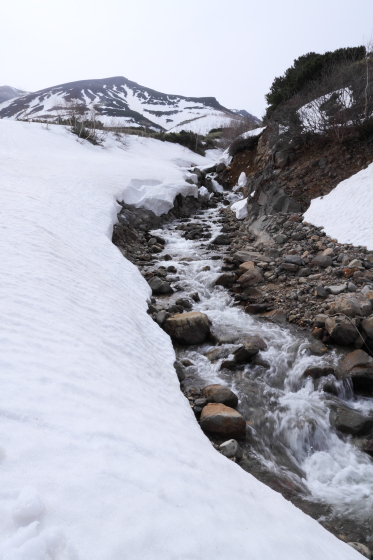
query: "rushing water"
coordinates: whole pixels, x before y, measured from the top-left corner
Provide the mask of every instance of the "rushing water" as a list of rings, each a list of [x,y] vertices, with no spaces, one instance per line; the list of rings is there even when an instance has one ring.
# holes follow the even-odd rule
[[[313,339],[299,329],[288,325],[281,326],[251,316],[235,305],[233,299],[223,287],[214,287],[214,282],[221,272],[223,248],[209,249],[210,240],[185,240],[175,222],[158,232],[166,239],[165,253],[171,254],[173,260],[163,264],[176,266],[181,290],[167,298],[168,302],[197,291],[201,301],[194,304],[193,309],[206,313],[212,321],[214,331],[222,342],[219,346],[224,358],[248,335],[259,334],[268,345],[268,349],[260,353],[260,357],[266,364],[248,365],[232,372],[220,371],[221,359],[213,363],[203,354],[216,347],[210,344],[178,349],[179,359],[187,358],[195,364],[188,369],[196,371],[205,384],[220,383],[229,386],[239,397],[239,410],[251,424],[251,433],[243,450],[263,469],[289,484],[304,499],[330,505],[334,516],[353,521],[360,529],[359,537],[369,542],[372,536],[371,519],[373,500],[373,464],[371,458],[352,444],[349,437],[340,438],[330,424],[328,403],[334,398],[322,390],[322,382],[318,385],[310,378],[304,379],[302,375],[306,367],[336,365],[338,357],[335,351],[320,357],[309,352]],[[222,229],[221,216],[218,208],[206,211],[188,221],[208,226],[213,238]],[[349,406],[372,415],[373,404],[371,399],[356,399],[349,388],[339,382],[339,395]],[[219,260],[211,258],[220,254]]]

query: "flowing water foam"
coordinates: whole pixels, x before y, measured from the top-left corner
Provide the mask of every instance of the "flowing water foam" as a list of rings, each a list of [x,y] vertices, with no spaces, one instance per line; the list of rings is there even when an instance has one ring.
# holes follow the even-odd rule
[[[306,367],[336,365],[338,358],[336,351],[320,357],[310,353],[310,336],[291,326],[284,327],[250,316],[236,306],[227,291],[221,287],[215,287],[214,283],[221,271],[221,260],[211,259],[218,252],[209,250],[210,240],[185,240],[174,224],[157,231],[167,240],[165,251],[174,259],[166,264],[177,266],[178,286],[187,293],[198,292],[200,299],[192,308],[207,314],[223,343],[219,346],[226,356],[248,335],[259,334],[269,347],[259,355],[267,364],[267,368],[248,366],[237,372],[220,371],[221,360],[212,363],[204,354],[215,347],[208,344],[182,350],[179,357],[191,359],[199,376],[207,383],[219,383],[229,386],[239,396],[239,409],[245,417],[251,421],[251,433],[248,446],[266,468],[288,479],[300,491],[333,507],[334,511],[343,516],[353,516],[369,534],[373,495],[373,465],[371,459],[350,442],[348,437],[340,438],[330,423],[328,402],[334,398],[322,391],[322,382],[317,389],[312,379],[302,377]],[[354,398],[350,388],[339,381],[339,398],[343,398],[347,405],[362,412],[371,414],[373,410],[373,399]],[[218,208],[207,211],[189,221],[210,226],[212,238],[219,233],[222,225]],[[179,291],[169,299],[174,300],[181,296]]]

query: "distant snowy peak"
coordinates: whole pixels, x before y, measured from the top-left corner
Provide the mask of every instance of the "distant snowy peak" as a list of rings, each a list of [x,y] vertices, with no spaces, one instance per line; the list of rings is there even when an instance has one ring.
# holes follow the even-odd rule
[[[234,109],[233,108],[232,112],[243,117],[248,120],[250,120],[260,125],[262,121],[257,117],[253,115],[247,111],[243,109],[240,110]]]
[[[14,119],[49,120],[53,123],[59,116],[64,118],[69,110],[69,104],[80,104],[80,110],[88,116],[92,109],[96,111],[98,119],[106,125],[121,126],[146,126],[158,130],[169,130],[178,131],[184,129],[204,134],[213,128],[228,126],[231,120],[241,120],[243,116],[220,105],[214,97],[187,97],[162,93],[142,86],[123,77],[114,77],[110,78],[78,81],[59,85],[15,98],[0,104],[0,118]]]
[[[10,86],[0,86],[0,103],[19,97],[25,94],[26,94],[26,92]]]

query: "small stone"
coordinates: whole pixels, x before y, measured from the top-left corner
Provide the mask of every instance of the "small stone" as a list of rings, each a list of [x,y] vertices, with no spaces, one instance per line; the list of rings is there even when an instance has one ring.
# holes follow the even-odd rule
[[[160,325],[162,325],[165,319],[166,319],[167,313],[165,310],[160,310],[156,315],[156,319],[155,317],[156,322]]]
[[[187,298],[178,298],[175,303],[180,306],[186,309],[191,309],[192,307],[192,302]]]
[[[274,241],[278,244],[283,244],[287,240],[287,236],[286,236],[282,234],[278,234],[274,236]]]
[[[259,353],[259,348],[254,344],[249,342],[236,349],[233,353],[236,363],[239,364],[249,363],[253,357]]]
[[[317,286],[314,291],[314,295],[318,297],[323,298],[325,299],[328,295],[328,293],[326,289],[322,286]]]
[[[348,291],[351,292],[355,292],[357,291],[357,287],[354,283],[350,282],[349,282],[347,286]]]
[[[342,284],[340,285],[331,285],[326,287],[326,290],[333,295],[337,295],[343,292],[347,289],[347,284]]]
[[[162,280],[157,276],[153,276],[148,282],[152,290],[152,293],[156,295],[159,294],[173,293],[173,289],[167,281]]]
[[[323,328],[328,317],[327,315],[323,314],[319,314],[315,316],[314,322],[315,326],[319,328]]]
[[[236,367],[236,361],[233,359],[226,359],[228,360],[223,360],[220,367],[221,370],[224,369],[234,370]]]
[[[320,268],[327,268],[327,267],[332,265],[332,261],[333,262],[331,257],[327,255],[318,255],[312,260],[311,265],[313,266],[317,266]]]
[[[190,296],[192,299],[192,300],[196,302],[200,302],[200,298],[198,292],[193,292],[195,293],[191,293]]]
[[[205,406],[208,402],[209,401],[205,398],[197,398],[194,402],[195,406],[201,407],[201,408]]]
[[[298,266],[303,266],[306,264],[305,263],[301,256],[296,254],[292,255],[287,255],[283,257],[283,262],[285,263],[289,263],[294,264]]]
[[[216,279],[215,284],[217,286],[221,286],[226,287],[232,285],[236,282],[237,278],[235,274],[231,272],[227,272],[222,274]]]
[[[164,254],[166,255],[163,255],[163,260],[168,261],[172,260],[172,256],[168,254]]]
[[[222,454],[228,458],[233,458],[234,456],[237,460],[241,459],[243,454],[241,449],[238,443],[234,438],[223,443],[219,446],[219,449]]]

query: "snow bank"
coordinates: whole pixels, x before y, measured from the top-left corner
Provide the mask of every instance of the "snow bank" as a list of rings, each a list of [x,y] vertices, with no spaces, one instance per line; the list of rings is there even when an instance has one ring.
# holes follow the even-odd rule
[[[261,134],[267,128],[265,127],[260,127],[262,128],[258,128],[251,130],[247,131],[240,135],[240,138],[247,139],[245,138],[251,137],[255,137]]]
[[[198,558],[268,560],[335,560],[359,560],[359,553],[338,540],[280,496],[216,452],[198,427],[187,400],[181,394],[173,367],[174,353],[169,338],[145,312],[149,288],[136,267],[126,260],[111,242],[112,223],[115,218],[115,200],[134,179],[175,182],[184,172],[174,163],[190,157],[197,165],[199,157],[175,145],[132,138],[127,153],[114,146],[104,149],[76,142],[73,136],[57,127],[47,131],[36,125],[0,120],[1,210],[1,269],[0,292],[2,298],[1,353],[0,463],[2,486],[0,497],[0,558],[7,560],[124,560],[193,560]]]
[[[248,215],[247,198],[242,199],[236,202],[231,205],[231,210],[235,212],[236,216],[236,218],[240,220],[245,218]]]
[[[305,220],[317,226],[324,226],[326,233],[335,238],[341,243],[349,243],[366,246],[369,250],[373,250],[373,227],[372,223],[373,205],[373,164],[370,164],[367,168],[343,181],[326,196],[314,199],[305,214]]]

